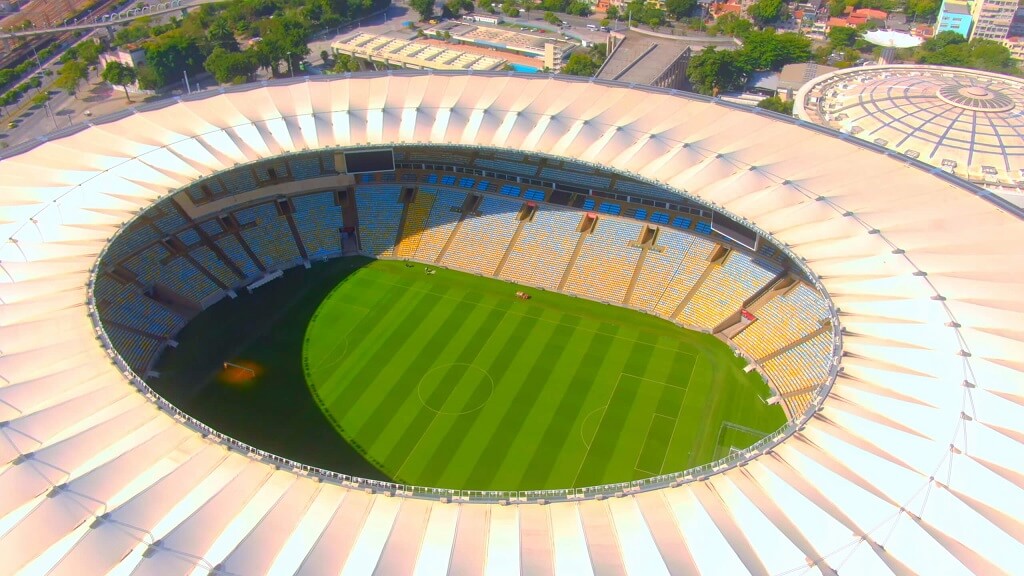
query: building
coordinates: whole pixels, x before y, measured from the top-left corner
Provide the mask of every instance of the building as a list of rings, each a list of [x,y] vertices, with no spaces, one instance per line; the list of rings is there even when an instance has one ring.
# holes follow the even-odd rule
[[[118,62],[123,65],[137,69],[141,66],[146,64],[146,57],[144,49],[135,45],[127,45],[114,51],[102,53],[99,57],[99,65],[101,71],[109,62]],[[126,87],[129,92],[141,92],[137,81]]]
[[[536,69],[558,70],[563,62],[577,45],[565,39],[555,32],[548,33],[548,35],[528,34],[511,29],[488,26],[479,26],[461,21],[449,20],[427,28],[423,32],[427,37],[444,38],[449,42],[465,46],[471,46],[490,51],[495,51],[498,55],[509,54],[537,60]]]
[[[938,33],[949,31],[955,32],[965,38],[970,37],[973,20],[971,8],[969,2],[957,0],[944,0],[942,4],[937,18],[937,22],[935,30]]]
[[[897,65],[841,70],[817,78],[797,92],[794,112],[804,119],[833,128],[934,166],[961,178],[1005,193],[1010,201],[1024,205],[1024,141],[1024,81],[1015,77],[967,69],[935,66]]]
[[[647,36],[637,33],[627,33],[621,38],[614,34],[610,41],[613,46],[608,57],[596,74],[596,78],[639,84],[678,89],[690,89],[686,73],[692,51],[689,44],[667,39]]]
[[[0,377],[0,467],[0,572],[63,575],[122,573],[335,574],[998,574],[1019,572],[1024,551],[1017,519],[1024,516],[1019,489],[1024,450],[1021,417],[1024,346],[1020,294],[1024,293],[1023,214],[961,179],[831,130],[686,94],[590,79],[445,72],[284,79],[151,104],[7,150],[0,164],[0,257]],[[611,488],[485,493],[416,487],[322,471],[239,443],[194,421],[154,395],[122,362],[93,316],[95,266],[115,235],[136,219],[149,228],[154,247],[163,239],[158,227],[139,212],[203,179],[309,152],[391,147],[397,142],[422,147],[458,145],[468,155],[480,146],[544,156],[553,170],[568,158],[623,175],[748,223],[807,270],[831,300],[837,327],[831,389],[816,399],[805,419],[782,430],[779,439],[709,467]],[[351,185],[352,176],[335,172],[321,180],[326,190]],[[252,194],[275,194],[273,186],[251,190]]]
[[[833,67],[815,63],[797,63],[785,65],[780,72],[777,87],[779,97],[785,100],[791,100],[800,89],[809,82],[820,76],[836,71],[838,69]]]
[[[489,56],[468,52],[451,47],[413,40],[405,40],[373,34],[358,32],[331,43],[334,54],[343,54],[364,60],[403,68],[429,70],[500,70],[506,65],[506,60],[495,55]]]
[[[1001,42],[1009,36],[1010,28],[1016,13],[1018,6],[1017,0],[977,0],[972,7],[973,28],[969,39],[982,38]]]

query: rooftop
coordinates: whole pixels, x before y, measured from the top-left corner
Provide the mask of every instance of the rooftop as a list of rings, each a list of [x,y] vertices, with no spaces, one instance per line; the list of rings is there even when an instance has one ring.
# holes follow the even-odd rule
[[[331,47],[339,52],[363,58],[371,58],[375,60],[386,60],[414,68],[438,70],[497,70],[503,67],[506,61],[496,55],[483,55],[445,46],[437,46],[427,42],[400,39],[387,36],[358,32],[333,42]]]
[[[802,118],[843,131],[931,164],[978,183],[1017,186],[1024,184],[1024,81],[1013,77],[964,69],[927,66],[878,66],[837,71],[821,77],[805,87],[797,97],[796,112]]]
[[[447,566],[468,573],[508,573],[754,574],[991,574],[1014,573],[1024,552],[1016,519],[1024,514],[1018,495],[1024,452],[1021,418],[1023,362],[1024,222],[986,191],[885,149],[805,122],[683,93],[564,76],[390,72],[298,78],[214,90],[150,104],[72,127],[0,153],[0,311],[2,464],[0,573],[106,574],[204,570],[228,573],[405,573]],[[495,146],[588,163],[669,188],[757,227],[816,274],[842,314],[841,350],[831,394],[787,440],[755,458],[688,477],[669,476],[656,486],[632,483],[600,502],[582,490],[526,494],[528,501],[505,506],[468,491],[455,503],[428,489],[407,500],[409,486],[322,475],[211,433],[157,400],[108,355],[89,310],[92,270],[109,241],[140,209],[202,177],[265,158],[308,149],[389,146],[396,142]],[[883,93],[900,102],[916,78],[895,78]],[[1005,90],[998,77],[977,77],[963,89]],[[987,96],[973,90],[960,95],[983,101]],[[889,108],[882,93],[874,106]]]
[[[635,33],[627,33],[618,46],[612,53],[605,64],[598,73],[597,78],[640,84],[651,84],[688,49],[700,50],[688,43],[674,40]],[[729,48],[728,45],[720,45],[716,48]]]

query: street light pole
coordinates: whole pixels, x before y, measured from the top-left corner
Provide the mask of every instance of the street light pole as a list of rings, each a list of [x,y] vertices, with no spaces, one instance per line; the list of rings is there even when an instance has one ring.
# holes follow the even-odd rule
[[[44,107],[51,120],[54,122],[55,130],[59,128],[57,121],[50,107],[49,102],[45,102]]]

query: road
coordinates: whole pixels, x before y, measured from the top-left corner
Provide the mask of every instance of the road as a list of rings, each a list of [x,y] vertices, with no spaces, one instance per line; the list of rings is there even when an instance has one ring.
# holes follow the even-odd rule
[[[119,12],[91,17],[80,23],[76,19],[72,24],[58,27],[40,28],[30,28],[26,30],[6,30],[2,32],[2,38],[14,38],[55,33],[61,33],[73,30],[84,30],[108,27],[139,18],[158,16],[170,13],[174,13],[207,3],[220,2],[225,0],[169,0],[150,6],[140,6],[133,8],[127,8]]]

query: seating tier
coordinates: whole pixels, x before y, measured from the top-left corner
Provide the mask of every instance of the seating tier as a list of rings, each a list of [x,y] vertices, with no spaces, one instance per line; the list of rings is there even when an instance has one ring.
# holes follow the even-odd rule
[[[627,290],[642,250],[638,247],[630,247],[628,243],[637,241],[642,225],[623,220],[602,218],[597,221],[595,231],[585,237],[583,247],[573,267],[565,288],[571,293],[579,294],[591,299],[621,304]]]
[[[479,215],[466,216],[444,259],[445,264],[480,274],[490,275],[494,273],[518,226],[517,216],[522,205],[521,202],[488,196],[484,198],[478,209]]]

